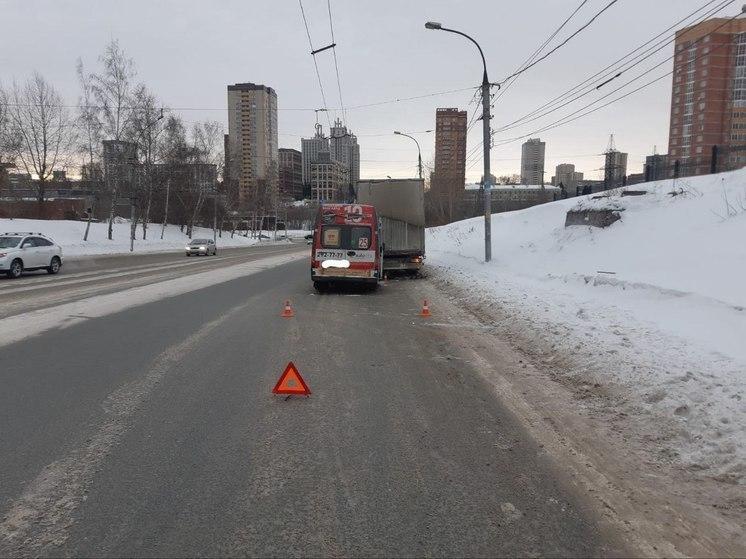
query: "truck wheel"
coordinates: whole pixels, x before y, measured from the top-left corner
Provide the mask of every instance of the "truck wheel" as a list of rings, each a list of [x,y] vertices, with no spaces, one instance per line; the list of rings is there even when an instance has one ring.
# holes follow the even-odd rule
[[[323,282],[314,281],[313,283],[314,287],[315,290],[320,293],[324,293],[327,289],[327,284]]]

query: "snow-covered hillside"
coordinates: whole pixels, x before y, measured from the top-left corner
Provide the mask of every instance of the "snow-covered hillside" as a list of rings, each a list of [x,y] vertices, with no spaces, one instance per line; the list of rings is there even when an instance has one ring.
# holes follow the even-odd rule
[[[661,446],[691,468],[741,482],[746,481],[746,169],[731,173],[642,184],[630,189],[649,191],[645,196],[621,196],[615,191],[606,199],[574,198],[492,217],[493,263],[483,264],[483,221],[478,218],[428,230],[428,263],[435,266],[436,276],[462,287],[477,288],[476,300],[495,305],[515,322],[510,326],[544,342],[569,364],[567,374],[614,383],[626,392],[625,411],[636,417],[660,420]],[[604,229],[581,226],[564,227],[566,211],[576,207],[620,209],[621,220]]]
[[[62,247],[64,256],[80,256],[125,253],[130,251],[130,222],[120,219],[114,224],[113,239],[107,240],[108,223],[92,223],[87,242],[83,240],[86,223],[78,221],[13,219],[0,219],[0,232],[30,232],[41,233],[50,237]],[[139,252],[156,252],[181,250],[189,240],[186,234],[181,232],[178,226],[168,225],[161,240],[161,224],[149,224],[146,241],[142,241],[142,226],[138,225],[134,251]],[[258,243],[259,239],[247,237],[237,234],[232,238],[229,231],[223,231],[222,237],[217,238],[218,249],[222,247],[233,247],[250,246]],[[195,228],[192,238],[213,238],[213,230],[204,228]],[[304,233],[299,231],[289,231],[289,236],[298,236]],[[261,242],[271,242],[267,238]]]

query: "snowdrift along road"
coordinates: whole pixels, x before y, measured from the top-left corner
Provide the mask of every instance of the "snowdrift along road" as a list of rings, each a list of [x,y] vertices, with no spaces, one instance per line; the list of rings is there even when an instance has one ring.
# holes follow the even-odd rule
[[[647,190],[647,195],[622,197],[619,191],[610,191],[605,198],[582,197],[492,216],[493,263],[483,264],[483,220],[476,218],[428,230],[429,261],[443,281],[476,290],[475,303],[498,305],[502,315],[511,317],[509,326],[545,348],[545,357],[571,364],[563,373],[581,382],[613,384],[624,394],[618,408],[606,412],[632,416],[654,441],[650,450],[668,460],[678,461],[693,472],[736,483],[746,482],[746,216],[746,169],[735,172],[634,185],[633,190]],[[566,212],[573,208],[616,208],[622,219],[605,229],[578,226],[564,227]]]

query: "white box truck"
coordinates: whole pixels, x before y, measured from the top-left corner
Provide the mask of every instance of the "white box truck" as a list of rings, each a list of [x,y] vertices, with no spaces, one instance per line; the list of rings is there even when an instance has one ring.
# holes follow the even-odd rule
[[[383,272],[399,271],[411,274],[418,274],[422,267],[425,256],[425,222],[424,199],[424,179],[379,179],[381,180],[358,180],[356,191],[357,203],[374,205],[379,218],[381,234],[383,241]]]

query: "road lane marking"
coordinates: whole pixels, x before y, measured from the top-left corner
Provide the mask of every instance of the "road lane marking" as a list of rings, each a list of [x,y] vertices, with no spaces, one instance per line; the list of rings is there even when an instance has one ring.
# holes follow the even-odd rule
[[[187,267],[202,267],[213,263],[244,258],[250,256],[293,252],[286,250],[279,251],[264,251],[260,253],[222,256],[209,258],[206,262],[180,261],[158,265],[140,265],[132,267],[86,272],[70,275],[63,275],[58,278],[44,278],[31,282],[25,281],[23,285],[2,290],[0,296],[42,289],[52,286],[56,287],[115,277],[125,277],[151,271],[157,271]]]
[[[254,274],[265,269],[307,258],[304,252],[296,254],[292,253],[256,259],[252,261],[141,286],[102,295],[96,295],[80,300],[10,316],[0,321],[0,347],[18,342],[52,329],[66,327],[79,323],[85,319],[70,319],[70,315],[86,315],[92,318],[98,318],[162,299],[179,295]]]
[[[186,339],[167,348],[151,364],[144,376],[122,386],[110,394],[103,402],[104,420],[95,433],[87,440],[85,445],[70,452],[62,458],[45,466],[4,513],[0,525],[0,556],[48,555],[52,546],[52,555],[59,553],[59,548],[67,539],[74,521],[71,516],[83,501],[101,464],[131,427],[131,418],[143,403],[186,354],[199,346],[200,341],[227,320],[246,309],[251,303],[245,303],[232,309],[204,325]]]

